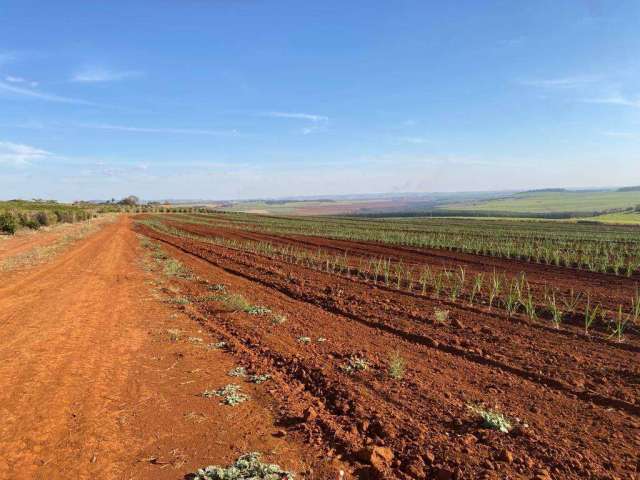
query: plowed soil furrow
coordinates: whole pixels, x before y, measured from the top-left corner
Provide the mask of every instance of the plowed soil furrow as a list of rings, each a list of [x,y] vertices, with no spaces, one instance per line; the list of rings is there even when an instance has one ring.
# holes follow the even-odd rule
[[[540,329],[525,322],[514,324],[512,320],[496,317],[492,313],[474,310],[471,317],[469,310],[454,303],[409,296],[395,291],[386,291],[369,284],[360,284],[338,277],[250,254],[236,254],[223,258],[228,264],[230,257],[243,264],[245,274],[255,277],[259,266],[269,282],[276,282],[272,266],[278,265],[289,273],[275,285],[310,302],[368,324],[422,344],[440,343],[442,348],[447,348],[480,363],[489,363],[562,391],[570,392],[586,400],[617,407],[638,415],[640,408],[635,403],[638,398],[638,385],[627,381],[639,375],[639,368],[635,360],[638,353],[636,348],[621,349],[583,336],[561,336],[552,330]],[[463,329],[442,325],[434,325],[432,319],[434,308],[449,309],[454,325],[463,325]],[[295,288],[291,288],[291,272],[299,272],[301,280]],[[577,345],[577,349],[566,349],[567,340]],[[314,280],[307,284],[305,276]],[[213,252],[217,247],[206,245]]]
[[[519,452],[529,452],[527,458],[534,464],[506,467],[516,476],[535,467],[550,466],[569,479],[606,473],[612,452],[601,442],[608,431],[616,431],[628,446],[615,453],[615,464],[624,469],[635,468],[630,461],[638,425],[623,409],[616,411],[590,403],[588,395],[568,386],[564,389],[537,383],[536,377],[526,378],[472,346],[463,345],[473,333],[463,327],[441,342],[416,342],[411,330],[417,323],[410,319],[392,323],[388,315],[377,316],[371,305],[377,296],[379,307],[397,303],[404,308],[403,300],[389,292],[354,284],[316,272],[273,261],[269,264],[260,257],[158,233],[142,227],[145,234],[181,249],[185,258],[194,255],[211,263],[210,267],[218,278],[250,292],[252,300],[261,302],[293,318],[282,327],[289,333],[288,342],[276,336],[262,324],[235,317],[230,327],[239,338],[256,338],[257,343],[290,358],[302,358],[310,365],[324,365],[325,378],[334,383],[349,385],[348,402],[361,407],[348,406],[346,412],[357,421],[368,419],[375,412],[384,412],[388,418],[376,421],[400,431],[421,432],[413,436],[390,435],[387,441],[402,453],[407,462],[415,461],[414,457],[427,455],[427,448],[433,448],[442,462],[463,469],[467,475],[461,478],[478,478],[492,468],[481,467],[483,459],[492,458],[496,448],[509,448]],[[532,426],[524,433],[507,436],[494,435],[464,436],[475,429],[461,419],[469,417],[465,407],[466,402],[485,400],[491,403],[497,400],[513,414],[527,420]],[[367,374],[357,381],[336,372],[336,360],[328,362],[327,357],[343,361],[349,351],[365,353],[382,371],[386,356],[397,348],[409,362],[411,373],[403,389],[379,375]],[[293,340],[300,335],[326,336],[327,344],[303,348]],[[628,406],[633,414],[635,406],[629,402],[618,405],[611,399],[611,406]],[[366,430],[359,433],[363,441],[370,434]],[[350,298],[361,296],[367,300],[359,303]],[[574,453],[578,449],[587,454],[576,457]],[[559,368],[566,368],[566,362],[558,360]],[[426,446],[424,438],[436,439]],[[499,345],[500,337],[492,340]],[[329,288],[325,295],[317,295]]]

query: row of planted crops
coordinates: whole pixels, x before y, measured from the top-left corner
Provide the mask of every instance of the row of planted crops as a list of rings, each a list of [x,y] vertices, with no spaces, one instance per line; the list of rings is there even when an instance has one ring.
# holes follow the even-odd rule
[[[586,336],[595,330],[609,338],[621,342],[627,334],[637,334],[640,330],[640,291],[637,287],[625,302],[606,305],[593,299],[589,291],[560,290],[550,285],[532,285],[524,272],[510,277],[500,272],[469,273],[463,266],[436,268],[425,265],[407,264],[387,258],[355,256],[333,253],[320,249],[313,249],[264,241],[232,239],[221,236],[211,236],[197,235],[168,225],[159,220],[144,220],[147,226],[164,233],[201,242],[256,254],[323,272],[338,275],[415,295],[426,296],[459,305],[492,309],[511,319],[520,315],[533,322],[546,322],[557,330],[566,322],[580,325]]]
[[[596,272],[611,273],[629,277],[640,272],[640,228],[633,226],[614,226],[547,221],[526,221],[424,218],[418,219],[379,219],[272,217],[234,213],[193,215],[189,221],[214,226],[283,235],[309,235],[336,239],[379,242],[384,244],[455,251],[560,266],[574,267]]]

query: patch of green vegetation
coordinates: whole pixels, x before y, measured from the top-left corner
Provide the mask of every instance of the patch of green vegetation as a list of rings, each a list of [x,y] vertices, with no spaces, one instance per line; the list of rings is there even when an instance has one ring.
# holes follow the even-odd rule
[[[201,395],[206,398],[217,397],[222,397],[221,403],[230,406],[235,406],[248,400],[249,396],[240,392],[242,386],[235,384],[229,384],[224,387],[217,390],[205,390]]]
[[[272,312],[269,308],[262,306],[252,305],[254,306],[249,307],[245,312],[251,315],[266,315]]]
[[[390,356],[389,360],[388,373],[391,378],[395,380],[400,380],[405,377],[406,369],[406,360],[402,357],[398,351],[394,351]]]
[[[285,316],[281,314],[273,314],[271,317],[271,322],[275,325],[280,325],[286,322],[287,319],[286,316]]]
[[[478,212],[509,212],[532,213],[587,212],[602,212],[607,210],[633,208],[640,203],[640,191],[533,191],[521,193],[503,198],[474,202],[449,204],[439,208],[439,210],[448,210]]]
[[[369,364],[367,360],[363,358],[356,356],[351,356],[347,362],[347,363],[340,366],[340,369],[344,372],[348,374],[354,374],[358,372],[365,371],[369,368]]]
[[[187,268],[179,261],[175,259],[171,258],[167,258],[163,263],[163,273],[168,276],[172,276],[184,278],[191,278],[191,274]]]
[[[246,369],[243,367],[239,366],[232,369],[227,373],[229,376],[238,377],[246,377],[247,375]]]
[[[282,470],[278,465],[262,463],[260,460],[261,456],[257,451],[240,456],[230,467],[210,466],[197,470],[194,480],[294,480],[295,476],[293,473]]]
[[[584,219],[578,219],[579,222],[595,222],[608,224],[631,225],[640,225],[640,211],[635,211],[633,212],[622,212],[606,214],[593,217],[589,217]]]
[[[512,423],[508,418],[498,411],[487,409],[481,406],[472,404],[467,406],[471,411],[480,417],[483,420],[482,427],[491,429],[505,433],[509,433],[513,427]]]
[[[33,201],[13,200],[11,201],[0,201],[0,233],[13,234],[20,228],[38,229],[41,227],[54,225],[60,223],[73,223],[90,219],[98,216],[99,210],[96,206],[61,204],[54,201]]]
[[[271,379],[271,375],[267,374],[253,374],[248,377],[248,381],[255,384],[260,384],[265,382]]]
[[[178,296],[176,297],[168,298],[166,301],[167,303],[177,305],[187,305],[191,303],[189,299],[185,297]]]

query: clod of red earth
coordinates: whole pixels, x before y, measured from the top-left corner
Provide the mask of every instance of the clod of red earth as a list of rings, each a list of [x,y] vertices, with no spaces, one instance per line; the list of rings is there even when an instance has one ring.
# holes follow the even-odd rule
[[[389,447],[374,446],[370,446],[364,448],[357,453],[357,457],[362,461],[371,465],[374,474],[379,478],[386,478],[390,471],[394,457],[393,451]]]
[[[454,319],[452,323],[452,325],[456,327],[457,328],[461,329],[465,328],[465,327],[464,323],[460,320],[458,319]]]
[[[501,461],[511,464],[514,460],[514,456],[512,452],[506,449],[502,449],[498,457],[498,460]]]
[[[304,420],[307,422],[311,422],[317,418],[317,412],[312,407],[308,407],[305,411],[303,415]]]
[[[435,480],[453,480],[454,476],[454,472],[452,470],[445,468],[440,468],[436,470],[435,475]]]

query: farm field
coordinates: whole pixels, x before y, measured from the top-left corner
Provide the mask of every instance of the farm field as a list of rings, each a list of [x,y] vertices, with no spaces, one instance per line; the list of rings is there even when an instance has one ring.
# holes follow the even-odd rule
[[[475,202],[453,203],[443,206],[442,209],[447,209],[474,212],[488,212],[551,213],[570,212],[575,213],[601,211],[613,209],[633,208],[640,204],[640,190],[630,191],[536,191],[519,193],[502,198]]]
[[[182,281],[183,300],[206,329],[223,338],[246,369],[270,371],[283,418],[304,418],[304,428],[292,420],[291,431],[303,432],[305,442],[349,463],[356,479],[365,474],[380,478],[636,478],[639,467],[637,453],[640,447],[639,272],[636,264],[637,230],[596,225],[553,228],[551,222],[495,225],[486,233],[511,244],[508,251],[477,251],[460,244],[460,238],[486,229],[487,224],[456,220],[367,221],[350,219],[298,219],[232,214],[143,216],[134,229],[194,273],[200,281]],[[543,230],[563,259],[572,250],[592,251],[606,268],[589,268],[581,262],[548,262],[527,254]],[[627,270],[614,268],[620,247],[633,266]],[[415,234],[402,240],[393,233],[400,229]],[[367,455],[374,447],[384,453],[384,458]],[[443,243],[431,246],[433,236]],[[617,247],[602,250],[604,243]]]
[[[0,245],[0,269],[0,320],[8,340],[0,348],[2,478],[188,478],[207,465],[226,466],[252,451],[300,478],[336,480],[342,470],[344,478],[529,479],[637,478],[640,441],[640,271],[614,270],[610,255],[605,271],[494,252],[469,250],[464,242],[487,229],[515,252],[536,241],[539,230],[561,250],[606,242],[625,246],[628,257],[636,252],[637,230],[633,227],[532,222],[438,219],[367,220],[337,217],[273,217],[235,213],[164,213],[110,216],[5,238]],[[52,255],[35,256],[32,252],[51,248]],[[46,403],[46,417],[37,412]]]

